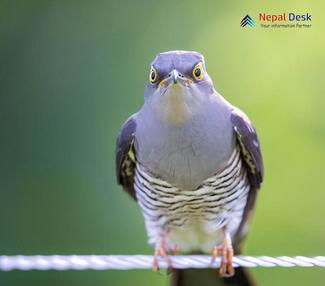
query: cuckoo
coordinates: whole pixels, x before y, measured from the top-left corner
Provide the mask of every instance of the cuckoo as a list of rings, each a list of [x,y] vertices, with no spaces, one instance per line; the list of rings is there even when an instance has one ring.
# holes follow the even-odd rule
[[[257,133],[251,122],[243,112],[231,104],[214,89],[213,83],[206,69],[204,58],[200,53],[189,51],[171,51],[158,54],[151,64],[148,82],[145,89],[144,103],[140,110],[128,118],[121,128],[117,141],[116,156],[116,169],[118,183],[137,201],[143,214],[149,243],[155,247],[153,269],[158,270],[158,256],[162,257],[170,266],[169,253],[179,251],[186,253],[211,253],[211,262],[220,254],[221,262],[219,271],[221,276],[225,277],[234,275],[232,263],[233,255],[239,252],[240,245],[247,233],[258,190],[263,180],[263,162]]]

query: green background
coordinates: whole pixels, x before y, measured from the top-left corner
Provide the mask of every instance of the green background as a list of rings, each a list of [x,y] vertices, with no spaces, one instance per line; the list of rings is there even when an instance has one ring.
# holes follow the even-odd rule
[[[147,80],[150,62],[158,52],[176,49],[197,50],[205,55],[208,72],[214,80],[215,87],[221,94],[248,114],[259,131],[266,168],[265,182],[260,193],[255,215],[244,253],[250,255],[325,255],[325,191],[325,114],[325,87],[324,72],[325,60],[324,19],[325,3],[320,1],[176,1],[0,1],[0,254],[12,255],[19,254],[153,254],[152,249],[147,245],[143,219],[137,206],[116,184],[114,164],[115,141],[121,124],[131,114],[139,109],[143,102],[143,90]],[[37,271],[0,273],[0,285],[168,285],[168,277],[147,271],[93,271],[75,272]],[[325,270],[320,268],[260,268],[252,270],[259,285],[325,285]],[[312,13],[312,27],[308,29],[261,29],[257,18],[258,12],[275,13]],[[247,13],[255,19],[256,28],[240,28],[239,23]]]

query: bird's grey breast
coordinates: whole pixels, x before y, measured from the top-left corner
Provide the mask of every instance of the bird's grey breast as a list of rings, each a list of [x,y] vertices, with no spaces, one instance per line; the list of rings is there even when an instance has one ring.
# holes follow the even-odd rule
[[[229,107],[218,104],[215,105],[211,104],[204,107],[204,112],[194,115],[182,125],[170,125],[159,119],[156,113],[148,106],[144,105],[138,114],[137,123],[137,129],[135,135],[135,144],[137,156],[137,160],[154,175],[165,180],[171,184],[181,189],[194,189],[198,187],[202,181],[211,176],[224,167],[231,154],[235,147],[235,140],[231,123]]]

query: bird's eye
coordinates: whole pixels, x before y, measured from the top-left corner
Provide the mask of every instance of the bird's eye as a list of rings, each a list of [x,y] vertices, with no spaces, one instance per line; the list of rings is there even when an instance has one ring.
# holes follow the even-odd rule
[[[149,79],[151,83],[155,83],[156,82],[158,77],[157,74],[157,70],[156,72],[155,68],[151,67],[149,78]]]
[[[203,71],[202,66],[203,65],[200,64],[196,65],[193,69],[192,74],[195,79],[200,80],[203,76]]]

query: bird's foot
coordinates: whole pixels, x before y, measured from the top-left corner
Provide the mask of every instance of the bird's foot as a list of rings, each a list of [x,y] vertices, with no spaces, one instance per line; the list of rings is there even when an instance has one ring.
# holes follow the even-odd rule
[[[178,253],[178,249],[179,251],[178,245],[175,245],[172,251],[172,252],[175,257]]]
[[[222,277],[230,277],[234,275],[234,269],[232,264],[233,256],[233,249],[231,241],[230,235],[227,233],[224,240],[222,244],[217,246],[213,247],[211,255],[211,263],[214,263],[216,258],[220,253],[221,257],[221,260],[220,265],[219,272]]]
[[[167,271],[169,274],[172,270],[172,265],[170,260],[168,256],[166,246],[163,240],[160,240],[157,244],[155,250],[153,264],[153,271],[156,272],[159,270],[159,266],[158,259],[159,256],[163,258],[167,265]]]

